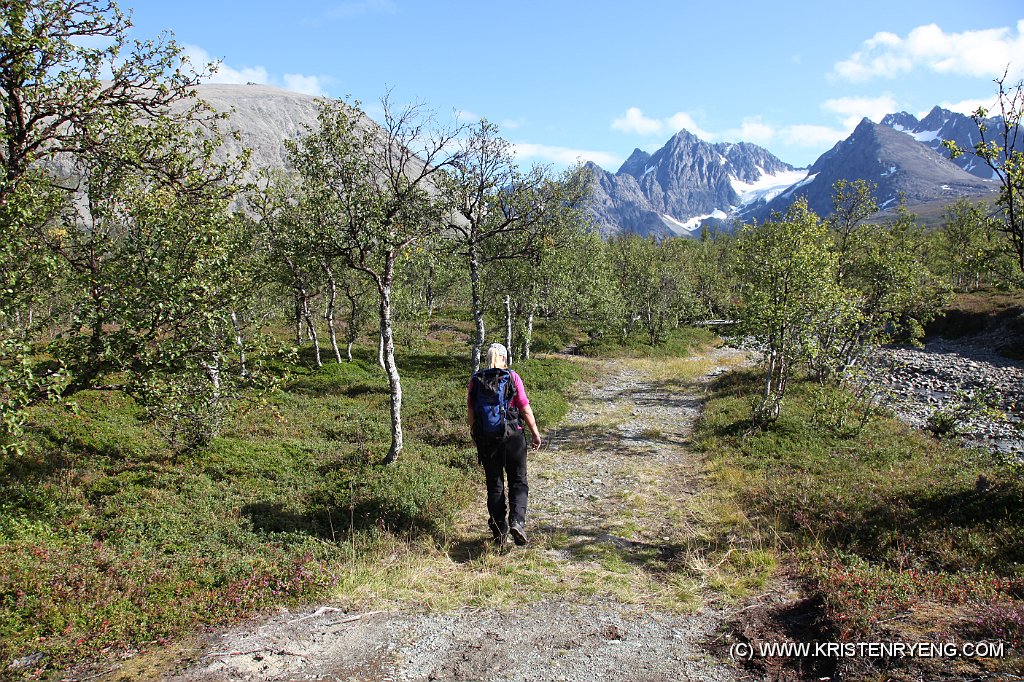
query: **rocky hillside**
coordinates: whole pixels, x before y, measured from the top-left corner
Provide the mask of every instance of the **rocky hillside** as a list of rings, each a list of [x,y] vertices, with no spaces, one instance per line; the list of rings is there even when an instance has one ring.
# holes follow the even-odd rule
[[[252,167],[280,167],[285,165],[284,140],[298,138],[305,130],[305,126],[317,127],[316,99],[312,96],[295,93],[263,85],[229,85],[208,84],[197,87],[197,95],[220,112],[230,112],[229,118],[221,125],[225,131],[238,131],[239,139],[227,136],[220,153],[233,156],[241,153],[243,147],[252,149]]]
[[[888,115],[879,126],[865,119],[851,136],[821,156],[809,170],[794,168],[754,143],[711,144],[683,129],[653,154],[636,149],[615,173],[588,163],[593,179],[592,213],[603,235],[627,232],[657,236],[696,236],[708,225],[731,226],[734,220],[764,220],[774,211],[784,211],[796,197],[805,196],[814,210],[826,215],[831,209],[832,184],[839,179],[864,179],[878,184],[877,200],[883,208],[893,208],[902,192],[911,208],[940,205],[959,196],[990,197],[996,188],[974,155],[953,164],[940,141],[953,138],[962,148],[972,148],[978,132],[971,118],[936,107],[922,121],[905,112]],[[225,154],[237,154],[245,147],[253,149],[253,167],[282,166],[285,162],[283,140],[300,136],[307,126],[316,126],[316,98],[261,85],[203,85],[198,94],[218,110],[231,113],[223,127],[239,132],[239,140],[228,139],[223,148]]]
[[[952,139],[966,154],[952,161],[964,170],[980,178],[988,180],[993,178],[992,170],[971,151],[979,140],[978,126],[971,117],[935,106],[926,117],[920,120],[905,111],[885,116],[880,124],[904,133],[938,153],[948,158],[949,154],[943,146],[944,141]],[[1001,118],[993,117],[985,120],[985,124],[988,129],[987,139],[999,141],[998,134]]]
[[[876,124],[865,118],[850,136],[825,153],[809,168],[807,177],[771,200],[751,204],[741,217],[746,220],[753,219],[764,220],[774,211],[782,212],[799,197],[805,197],[810,207],[821,215],[831,213],[833,186],[839,179],[868,181],[877,185],[876,200],[882,210],[894,208],[902,195],[910,208],[937,202],[945,203],[962,196],[978,198],[992,197],[996,189],[995,184],[967,172],[942,155],[908,135],[889,126]]]

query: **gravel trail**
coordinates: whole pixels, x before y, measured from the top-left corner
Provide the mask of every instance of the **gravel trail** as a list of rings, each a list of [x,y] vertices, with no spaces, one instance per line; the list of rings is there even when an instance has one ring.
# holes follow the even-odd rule
[[[509,546],[506,559],[513,562],[530,552],[550,580],[594,574],[610,576],[589,594],[571,589],[507,608],[463,608],[443,613],[416,613],[416,605],[388,612],[345,612],[329,605],[288,611],[207,636],[172,670],[163,670],[163,679],[180,682],[204,680],[571,680],[749,680],[749,674],[709,655],[704,646],[726,614],[705,603],[700,585],[689,608],[664,608],[679,585],[670,566],[691,556],[688,542],[695,532],[685,512],[686,501],[700,487],[699,468],[688,447],[688,438],[701,409],[703,381],[742,361],[741,351],[721,348],[707,351],[697,380],[683,383],[656,379],[642,363],[623,361],[587,361],[597,366],[598,378],[582,392],[562,426],[547,435],[546,447],[530,457],[529,550]],[[483,500],[466,512],[466,533],[485,534]],[[642,578],[615,583],[619,564],[624,575]]]

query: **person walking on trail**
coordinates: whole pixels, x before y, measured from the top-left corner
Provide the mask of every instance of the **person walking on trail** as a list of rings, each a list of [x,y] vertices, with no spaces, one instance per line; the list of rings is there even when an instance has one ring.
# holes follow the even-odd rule
[[[517,545],[527,545],[525,526],[528,492],[527,469],[527,446],[523,426],[523,421],[531,433],[532,449],[539,449],[542,441],[522,380],[517,373],[508,368],[508,351],[502,344],[494,343],[488,349],[485,367],[470,378],[468,400],[468,417],[471,434],[477,449],[479,462],[484,466],[487,492],[488,525],[497,543],[502,546],[509,534]],[[508,481],[508,494],[506,499],[505,486],[506,474]]]

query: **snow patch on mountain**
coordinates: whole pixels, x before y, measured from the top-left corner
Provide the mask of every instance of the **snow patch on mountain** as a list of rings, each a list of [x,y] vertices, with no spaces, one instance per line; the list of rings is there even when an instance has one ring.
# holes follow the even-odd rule
[[[723,220],[727,219],[728,214],[722,210],[716,209],[712,213],[693,217],[685,221],[681,221],[668,214],[662,214],[663,218],[671,231],[678,236],[692,236],[694,232],[698,231],[702,222],[707,219],[712,218]]]
[[[751,183],[746,183],[730,175],[730,182],[734,190],[740,197],[739,206],[744,206],[761,199],[767,202],[774,198],[790,187],[806,178],[807,174],[805,170],[782,171],[775,174],[767,174],[758,166],[761,175],[759,179]]]
[[[789,196],[798,189],[813,182],[819,173],[815,173],[813,174],[808,174],[800,180],[788,187],[782,192],[781,196]]]

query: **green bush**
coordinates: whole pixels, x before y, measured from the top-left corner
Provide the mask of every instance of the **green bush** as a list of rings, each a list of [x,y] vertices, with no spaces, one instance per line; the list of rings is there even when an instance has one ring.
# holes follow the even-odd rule
[[[139,406],[115,392],[84,391],[76,396],[77,411],[48,403],[29,411],[27,452],[0,460],[0,660],[0,670],[27,654],[43,653],[39,674],[103,652],[126,650],[180,636],[198,625],[224,623],[268,606],[315,599],[334,586],[336,576],[348,573],[352,561],[373,561],[374,549],[421,536],[442,538],[479,486],[476,458],[466,427],[468,355],[458,341],[445,344],[427,341],[419,352],[398,353],[405,397],[406,447],[395,466],[378,466],[391,441],[387,382],[371,347],[358,350],[356,361],[314,368],[301,352],[296,361],[277,360],[276,373],[289,377],[266,405],[256,403],[237,413],[210,445],[183,456],[173,453],[144,420]],[[518,365],[542,426],[551,426],[567,411],[566,390],[581,374],[576,364],[546,357]]]

